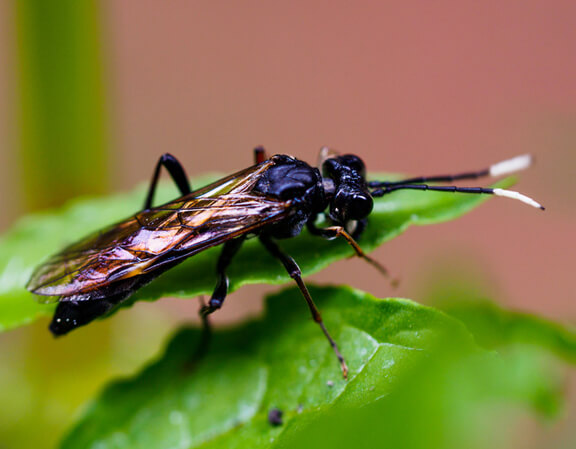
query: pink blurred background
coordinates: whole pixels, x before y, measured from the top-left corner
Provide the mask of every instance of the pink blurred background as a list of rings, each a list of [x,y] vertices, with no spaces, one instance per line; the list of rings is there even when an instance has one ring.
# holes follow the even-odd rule
[[[523,176],[518,188],[547,205],[545,214],[507,201],[493,201],[463,219],[445,225],[415,229],[380,249],[375,256],[404,280],[396,294],[418,298],[418,287],[437,264],[470,262],[471,270],[486,278],[496,299],[554,317],[575,316],[576,306],[571,266],[576,247],[573,184],[576,167],[576,3],[567,1],[467,2],[293,2],[284,4],[259,2],[221,3],[172,2],[159,10],[157,1],[108,3],[107,17],[110,33],[106,42],[113,56],[110,73],[120,190],[148,178],[157,156],[167,150],[177,155],[192,174],[210,171],[232,172],[251,163],[251,148],[262,143],[271,153],[290,153],[313,163],[322,144],[361,155],[371,170],[432,174],[477,168],[526,151],[535,155],[539,163]],[[389,287],[365,264],[344,261],[316,278],[328,282],[348,282],[382,295],[390,295]],[[244,306],[245,301],[235,297],[231,302]]]
[[[575,221],[573,185],[576,163],[576,3],[568,1],[441,2],[341,2],[241,3],[172,1],[161,5],[153,1],[103,3],[104,45],[113,143],[113,190],[124,190],[148,179],[159,154],[169,151],[178,156],[192,176],[210,171],[229,173],[251,164],[253,147],[261,143],[272,153],[289,153],[313,163],[322,144],[363,156],[370,170],[433,174],[478,168],[525,151],[537,156],[537,165],[523,175],[517,188],[544,203],[548,209],[544,214],[505,200],[494,200],[461,220],[438,226],[414,229],[380,249],[375,255],[404,281],[394,294],[418,298],[430,272],[440,265],[468,266],[499,301],[557,318],[574,317],[576,306],[572,276]],[[18,193],[11,188],[10,153],[18,147],[14,133],[12,75],[8,70],[1,80],[4,133],[2,143],[2,224],[4,229],[16,218]],[[327,282],[346,281],[381,295],[390,295],[389,287],[368,267],[357,261],[345,261],[315,278]],[[245,309],[247,292],[239,291],[229,303]],[[4,39],[3,58],[10,67],[11,49]]]
[[[164,152],[171,152],[181,160],[191,176],[212,172],[231,173],[252,163],[252,147],[263,144],[270,153],[289,153],[314,164],[321,145],[361,155],[371,171],[437,174],[475,169],[521,153],[535,154],[538,164],[523,174],[516,188],[548,206],[544,214],[517,203],[496,198],[462,219],[441,225],[413,228],[373,254],[403,281],[394,292],[372,268],[357,260],[344,261],[311,278],[324,283],[348,283],[380,296],[402,296],[424,301],[438,278],[455,274],[502,304],[573,323],[576,315],[574,272],[576,217],[573,195],[576,163],[576,3],[568,0],[391,2],[298,1],[292,2],[207,2],[103,1],[104,49],[112,133],[113,190],[126,190],[150,178],[155,161]],[[7,19],[0,44],[0,78],[0,200],[2,229],[7,229],[20,213],[12,166],[17,146],[14,112],[14,50]],[[261,294],[271,287],[245,287],[231,296],[217,319],[225,322],[260,311]],[[197,306],[184,301],[166,300],[143,307],[160,308],[175,321],[184,309],[192,317]],[[10,17],[8,6],[1,4],[1,17]]]

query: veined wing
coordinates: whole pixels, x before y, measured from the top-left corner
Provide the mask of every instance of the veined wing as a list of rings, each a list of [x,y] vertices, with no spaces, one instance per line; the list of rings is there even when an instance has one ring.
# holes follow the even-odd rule
[[[36,294],[50,296],[67,296],[85,293],[102,287],[116,281],[152,272],[167,262],[187,257],[236,237],[252,232],[266,225],[280,221],[289,213],[290,202],[277,200],[251,191],[261,174],[274,163],[268,161],[222,179],[186,196],[152,209],[143,211],[126,220],[111,226],[69,247],[52,257],[35,272],[28,285],[28,289]]]

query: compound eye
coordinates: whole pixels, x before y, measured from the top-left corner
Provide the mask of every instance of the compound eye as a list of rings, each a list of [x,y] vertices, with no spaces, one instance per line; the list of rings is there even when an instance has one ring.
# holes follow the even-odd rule
[[[373,199],[369,195],[361,194],[357,194],[350,198],[348,204],[348,209],[346,214],[348,219],[357,220],[363,219],[368,216],[371,212],[373,208]]]
[[[339,221],[344,222],[351,220],[361,220],[369,215],[373,208],[373,200],[371,196],[362,192],[339,192],[334,199],[332,208],[332,212],[336,215]]]

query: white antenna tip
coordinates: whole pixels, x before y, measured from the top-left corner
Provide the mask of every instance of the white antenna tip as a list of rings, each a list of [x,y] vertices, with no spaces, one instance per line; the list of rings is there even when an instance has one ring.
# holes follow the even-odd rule
[[[492,193],[497,196],[500,196],[518,200],[523,202],[533,207],[538,208],[542,210],[546,210],[543,206],[531,198],[518,192],[504,189],[495,188]]]
[[[507,160],[502,161],[492,165],[489,170],[490,172],[490,176],[496,177],[523,170],[527,168],[531,165],[532,161],[532,156],[528,154],[524,154]]]

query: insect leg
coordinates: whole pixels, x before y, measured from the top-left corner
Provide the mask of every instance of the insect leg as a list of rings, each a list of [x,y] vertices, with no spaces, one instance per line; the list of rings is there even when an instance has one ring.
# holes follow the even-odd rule
[[[168,171],[183,196],[191,192],[191,188],[187,176],[183,167],[177,159],[172,155],[168,153],[164,153],[160,158],[157,163],[144,206],[144,209],[151,209],[156,188],[160,173],[161,167],[164,166]]]
[[[377,181],[368,182],[368,186],[373,188],[399,185],[414,184],[421,184],[431,182],[451,182],[466,179],[476,179],[487,176],[495,177],[505,175],[525,169],[530,166],[532,159],[530,155],[525,154],[494,164],[487,168],[478,171],[468,172],[452,175],[444,175],[421,177],[417,177],[406,179],[399,181],[388,182],[384,181],[383,182]]]
[[[346,241],[354,250],[357,256],[363,259],[372,265],[386,277],[390,277],[387,269],[377,261],[366,254],[361,248],[354,238],[341,226],[333,226],[325,228],[319,228],[310,220],[307,224],[308,229],[313,235],[317,235],[327,239],[332,239],[338,237],[343,237]]]
[[[266,151],[265,151],[264,147],[260,146],[254,148],[254,158],[255,164],[259,164],[263,162],[267,159]]]
[[[279,247],[269,236],[261,235],[260,240],[267,250],[282,263],[290,276],[297,284],[307,303],[314,320],[321,328],[324,334],[328,340],[339,361],[344,378],[347,379],[348,373],[348,368],[344,359],[336,343],[329,333],[323,322],[321,315],[312,298],[302,278],[301,271],[294,259],[283,252]]]
[[[200,358],[204,355],[210,341],[211,335],[211,324],[209,319],[209,315],[221,307],[227,295],[229,284],[229,280],[226,274],[226,270],[234,256],[240,248],[246,237],[240,237],[233,240],[227,241],[224,245],[217,263],[218,280],[214,291],[208,304],[204,304],[203,298],[201,298],[201,306],[199,314],[201,319],[203,328],[201,340],[195,358]]]
[[[228,293],[229,281],[226,271],[233,258],[240,248],[246,237],[242,236],[235,239],[227,241],[223,246],[223,248],[218,260],[217,265],[218,280],[215,288],[207,306],[203,307],[203,313],[207,315],[222,307],[224,301]]]

